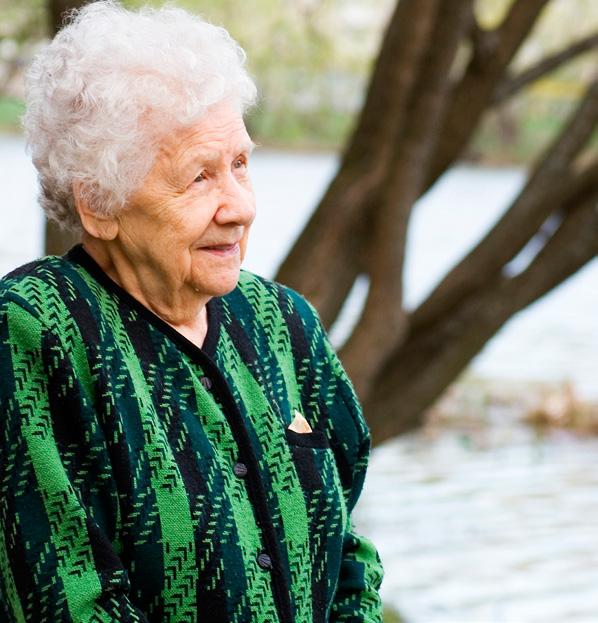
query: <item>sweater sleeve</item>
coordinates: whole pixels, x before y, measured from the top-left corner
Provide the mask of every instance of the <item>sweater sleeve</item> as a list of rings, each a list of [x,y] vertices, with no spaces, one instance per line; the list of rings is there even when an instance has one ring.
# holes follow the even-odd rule
[[[334,425],[345,447],[345,463],[353,466],[350,473],[341,475],[348,512],[343,543],[341,564],[337,587],[330,614],[329,623],[382,623],[382,606],[379,590],[383,579],[384,571],[378,551],[370,539],[355,531],[351,515],[362,491],[367,469],[371,445],[371,436],[353,385],[329,339],[317,311],[311,303],[307,302],[314,316],[316,323],[315,329],[317,349],[327,362],[328,373],[336,380],[327,402],[328,413],[334,418]]]
[[[147,617],[127,598],[130,587],[128,573],[104,531],[99,525],[67,466],[67,450],[55,440],[55,425],[61,414],[53,412],[52,404],[62,404],[52,396],[51,377],[55,368],[65,364],[66,359],[58,338],[47,330],[33,314],[14,302],[6,301],[0,309],[0,620],[10,622],[34,621],[39,622],[147,623]]]

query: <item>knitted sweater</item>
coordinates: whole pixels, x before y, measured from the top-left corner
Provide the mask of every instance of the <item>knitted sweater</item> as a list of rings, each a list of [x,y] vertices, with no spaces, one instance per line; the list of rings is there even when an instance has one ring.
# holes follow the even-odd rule
[[[209,329],[201,350],[112,281],[80,244],[63,256],[48,256],[18,268],[0,282],[0,620],[47,622],[264,623],[381,622],[379,591],[384,571],[373,543],[355,532],[350,516],[362,489],[370,447],[370,436],[353,387],[331,345],[315,308],[295,290],[242,269],[236,289],[207,303]],[[287,428],[296,409],[305,416],[314,432],[300,433]]]

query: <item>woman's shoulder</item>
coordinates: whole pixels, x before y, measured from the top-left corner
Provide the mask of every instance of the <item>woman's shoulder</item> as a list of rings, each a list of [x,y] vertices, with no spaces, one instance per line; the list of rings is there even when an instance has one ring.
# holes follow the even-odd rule
[[[56,299],[60,289],[68,278],[69,264],[60,256],[48,255],[29,262],[17,267],[6,274],[0,280],[0,310],[4,310],[12,304],[18,305],[33,315],[39,318],[45,315],[52,300]]]
[[[318,313],[315,308],[304,295],[287,285],[245,269],[241,269],[237,288],[252,306],[262,308],[269,305],[277,306],[286,318],[300,318],[304,324],[317,325],[320,321]]]

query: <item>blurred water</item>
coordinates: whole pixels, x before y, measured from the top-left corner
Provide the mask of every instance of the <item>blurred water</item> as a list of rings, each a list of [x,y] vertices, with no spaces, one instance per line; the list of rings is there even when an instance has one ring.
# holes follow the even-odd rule
[[[0,135],[0,187],[2,194],[2,201],[0,205],[0,276],[15,267],[40,255],[43,220],[41,212],[37,204],[37,184],[35,171],[24,151],[23,139],[17,137]]]
[[[355,519],[357,527],[375,542],[386,570],[381,592],[385,601],[397,608],[409,623],[592,623],[598,619],[598,473],[595,468],[598,451],[598,439],[577,439],[562,432],[538,440],[530,429],[517,424],[508,425],[503,419],[501,426],[470,433],[443,430],[435,436],[419,432],[385,444],[374,451]]]
[[[500,424],[475,432],[443,431],[437,435],[425,430],[382,445],[372,453],[367,479],[355,515],[355,526],[377,544],[386,570],[382,595],[413,623],[588,623],[598,620],[598,482],[598,440],[581,440],[559,433],[540,440],[508,414],[499,414]],[[494,378],[572,380],[580,395],[596,397],[595,372],[598,332],[594,319],[598,310],[598,263],[594,261],[568,282],[511,321],[471,365],[478,374]],[[464,252],[496,220],[523,181],[523,172],[513,169],[492,170],[458,167],[442,179],[415,211],[409,238],[406,267],[406,304],[412,308]],[[310,214],[337,165],[335,156],[280,153],[262,150],[254,155],[252,173],[259,207],[244,266],[270,278]],[[0,213],[0,275],[41,253],[42,220],[36,204],[36,178],[18,137],[0,139],[0,183],[4,199]],[[359,281],[330,337],[339,345],[354,324],[367,284]]]

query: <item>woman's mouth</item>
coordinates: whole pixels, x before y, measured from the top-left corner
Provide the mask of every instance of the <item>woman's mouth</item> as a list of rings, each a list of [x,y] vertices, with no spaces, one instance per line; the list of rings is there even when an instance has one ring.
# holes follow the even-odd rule
[[[201,247],[202,250],[208,251],[217,255],[222,256],[228,256],[236,254],[239,250],[239,244],[238,242],[231,245],[220,245],[209,247]]]

